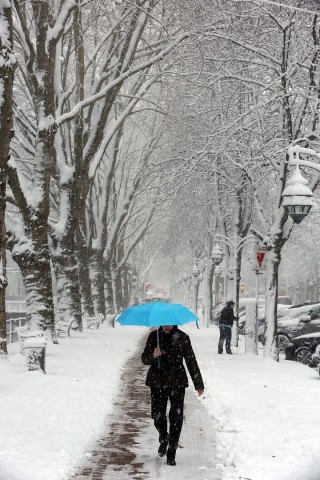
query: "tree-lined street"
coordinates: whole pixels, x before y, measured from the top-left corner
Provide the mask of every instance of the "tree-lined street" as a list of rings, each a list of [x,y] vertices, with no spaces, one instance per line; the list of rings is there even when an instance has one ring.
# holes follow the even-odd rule
[[[40,406],[46,401],[52,410],[49,392],[53,384],[62,394],[55,402],[71,416],[92,391],[81,390],[77,401],[66,393],[70,385],[65,379],[72,375],[72,389],[80,375],[72,362],[67,363],[74,373],[59,367],[59,359],[85,352],[86,342],[93,358],[92,338],[114,353],[112,341],[117,337],[117,317],[129,307],[158,300],[184,304],[200,318],[201,328],[207,331],[202,366],[208,377],[209,396],[216,374],[220,397],[216,406],[188,397],[189,410],[198,412],[199,424],[189,413],[181,456],[192,478],[207,478],[263,480],[258,468],[260,451],[248,468],[244,466],[253,436],[252,423],[239,422],[238,397],[245,414],[255,390],[246,386],[249,381],[259,390],[279,387],[280,397],[259,395],[265,417],[271,417],[273,407],[283,422],[291,422],[292,415],[283,412],[287,407],[299,410],[302,420],[305,412],[283,392],[286,370],[291,380],[299,358],[317,357],[316,306],[320,299],[319,198],[320,168],[320,11],[319,0],[109,0],[0,0],[0,368],[4,373],[4,408],[14,405],[9,424],[19,414],[21,395],[30,416],[40,413],[51,418],[46,426],[52,430],[52,416]],[[116,383],[114,403],[104,411],[98,399],[97,417],[114,414],[103,433],[99,429],[96,417],[85,461],[79,462],[87,441],[82,437],[75,456],[65,447],[72,460],[61,463],[64,479],[77,467],[74,478],[105,476],[165,479],[166,471],[159,461],[150,460],[146,445],[151,444],[152,431],[145,421],[147,404],[140,390],[142,368],[137,358],[122,371],[101,351],[101,359],[110,362],[104,367]],[[233,359],[215,358],[219,316],[227,301],[233,300],[235,319],[232,331]],[[268,480],[286,480],[290,467],[283,436],[274,456],[266,443]],[[101,397],[110,399],[113,384],[106,386],[97,361],[80,362],[95,395],[92,377],[103,383]],[[232,440],[218,439],[217,447],[223,466],[207,451],[216,445],[210,432],[212,418],[225,430],[230,412]],[[298,382],[287,383],[304,403],[303,388],[309,388],[308,399],[313,410],[312,396],[317,389],[306,369]],[[11,461],[0,473],[5,480],[20,480],[26,459],[13,474]],[[299,339],[297,353],[291,344],[291,361],[284,362],[285,347],[303,329],[310,336]],[[313,466],[314,450],[294,438],[295,455],[304,454]],[[280,449],[286,459],[278,465],[284,478],[276,478],[272,464]],[[26,480],[57,480],[54,474],[37,478],[42,466]],[[115,436],[119,450],[125,444],[122,462],[112,449]],[[245,454],[234,446],[244,430]],[[119,346],[120,365],[131,356]],[[294,308],[307,308],[292,324]],[[132,430],[123,441],[122,432],[132,421]],[[261,388],[259,366],[267,377]],[[248,361],[248,379],[244,379],[242,368]],[[274,373],[275,383],[270,380],[266,366]],[[304,463],[292,461],[299,473]],[[19,384],[27,386],[27,394],[19,390]],[[90,412],[80,407],[79,412],[90,417]],[[19,327],[12,321],[19,313]],[[282,317],[284,303],[289,311]],[[224,375],[229,379],[224,391]]]

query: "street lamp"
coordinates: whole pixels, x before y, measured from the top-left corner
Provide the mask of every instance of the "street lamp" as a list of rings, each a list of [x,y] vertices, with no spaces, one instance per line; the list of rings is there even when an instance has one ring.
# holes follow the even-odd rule
[[[212,304],[212,293],[213,295],[212,289],[211,278],[209,282],[209,269],[214,268],[214,272],[217,267],[222,261],[224,257],[224,253],[218,243],[216,243],[212,250],[210,258],[209,257],[209,252],[207,252],[206,261],[206,290],[205,288],[206,304],[205,313],[206,325],[208,328],[210,323]]]
[[[283,198],[283,205],[286,209],[291,218],[293,219],[294,223],[299,224],[308,213],[313,205],[313,199],[312,201],[313,194],[309,187],[307,186],[308,182],[302,175],[299,168],[299,165],[297,165],[294,172],[289,180],[288,179],[287,185],[282,194]]]
[[[192,271],[192,275],[196,278],[199,274],[200,272],[196,262],[196,260],[193,265]]]
[[[224,257],[223,251],[222,250],[218,243],[216,243],[216,244],[212,250],[211,257],[212,263],[217,266],[218,265],[221,263]]]

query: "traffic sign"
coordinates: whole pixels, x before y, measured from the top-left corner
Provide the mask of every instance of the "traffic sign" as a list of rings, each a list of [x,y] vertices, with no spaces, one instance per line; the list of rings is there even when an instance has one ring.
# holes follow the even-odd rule
[[[265,256],[265,252],[263,251],[258,251],[256,255],[259,267],[261,268],[262,266],[263,261]]]

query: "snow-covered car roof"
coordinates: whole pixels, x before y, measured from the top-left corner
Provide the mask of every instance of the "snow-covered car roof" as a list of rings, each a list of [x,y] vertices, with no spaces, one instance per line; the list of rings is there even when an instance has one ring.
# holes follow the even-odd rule
[[[289,341],[296,340],[306,338],[320,338],[320,332],[316,332],[312,333],[306,334],[299,336],[295,337]]]
[[[288,309],[287,313],[279,320],[279,323],[285,322],[288,320],[294,319],[302,315],[317,309],[320,308],[320,303],[315,303],[317,304],[307,304],[300,307],[296,307],[296,308],[292,307]]]

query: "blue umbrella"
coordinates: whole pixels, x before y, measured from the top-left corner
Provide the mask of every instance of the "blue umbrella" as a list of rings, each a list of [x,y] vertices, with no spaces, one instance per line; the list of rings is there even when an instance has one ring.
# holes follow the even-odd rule
[[[195,314],[184,305],[162,302],[153,302],[151,303],[129,307],[118,317],[117,322],[123,325],[133,325],[151,327],[155,327],[167,325],[181,325],[193,321],[199,321]]]
[[[198,321],[197,317],[193,312],[183,305],[163,302],[154,302],[150,303],[129,307],[118,317],[117,322],[123,325],[131,325],[151,327],[156,327],[168,325],[182,325],[194,321]],[[157,342],[159,347],[159,329],[157,332]]]

